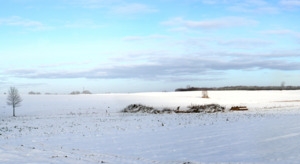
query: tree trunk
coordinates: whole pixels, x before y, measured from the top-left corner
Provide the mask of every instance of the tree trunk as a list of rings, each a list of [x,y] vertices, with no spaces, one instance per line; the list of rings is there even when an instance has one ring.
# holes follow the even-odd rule
[[[13,117],[15,117],[15,107],[13,107]]]

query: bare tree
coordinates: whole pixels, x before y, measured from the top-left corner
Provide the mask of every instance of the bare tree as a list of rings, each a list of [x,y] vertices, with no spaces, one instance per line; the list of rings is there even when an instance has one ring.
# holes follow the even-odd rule
[[[202,98],[209,98],[207,90],[203,90],[202,93]]]
[[[22,99],[20,95],[19,94],[18,89],[14,87],[10,87],[10,89],[8,91],[7,101],[7,105],[9,105],[13,107],[13,115],[15,118],[15,108],[20,106],[22,101]]]
[[[285,82],[283,82],[285,81],[281,82],[281,90],[283,90],[285,86]]]

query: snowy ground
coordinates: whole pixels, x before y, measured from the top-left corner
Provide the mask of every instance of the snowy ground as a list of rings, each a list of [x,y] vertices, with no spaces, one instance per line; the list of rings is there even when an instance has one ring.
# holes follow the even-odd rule
[[[201,99],[201,92],[175,92],[120,94],[78,95],[22,95],[24,100],[21,107],[17,108],[16,113],[17,117],[12,117],[12,108],[6,105],[6,95],[0,96],[0,163],[129,163],[154,163],[161,164],[176,163],[180,164],[189,163],[299,163],[300,159],[300,91],[209,91],[210,99]],[[237,105],[246,105],[250,111],[238,112],[231,112],[208,114],[129,114],[119,113],[123,108],[132,103],[138,103],[159,108],[170,107],[183,109],[192,104],[200,104],[217,103],[228,108]]]

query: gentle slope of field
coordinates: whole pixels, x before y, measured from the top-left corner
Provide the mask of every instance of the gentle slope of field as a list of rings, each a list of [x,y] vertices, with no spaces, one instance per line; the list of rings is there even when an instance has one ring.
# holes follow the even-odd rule
[[[208,99],[201,99],[201,92],[185,92],[117,94],[82,95],[22,95],[24,100],[21,107],[17,108],[16,113],[17,117],[11,117],[12,109],[6,105],[4,94],[0,99],[1,106],[0,117],[0,163],[142,163],[228,163],[232,162],[261,163],[297,163],[300,159],[300,147],[299,143],[300,137],[300,91],[210,91]],[[139,103],[157,108],[167,107],[185,109],[190,104],[200,104],[217,103],[224,106],[228,109],[232,106],[239,105],[247,106],[250,111],[240,112],[231,112],[208,114],[163,114],[159,115],[149,114],[139,114],[119,113],[123,108],[132,103]]]

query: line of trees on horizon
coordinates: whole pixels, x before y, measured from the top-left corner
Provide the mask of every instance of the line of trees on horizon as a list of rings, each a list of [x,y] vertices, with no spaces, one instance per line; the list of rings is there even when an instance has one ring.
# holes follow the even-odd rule
[[[88,90],[83,90],[82,92],[78,91],[73,91],[69,94],[72,95],[85,94],[93,94]]]
[[[208,91],[212,91],[225,90],[223,91],[230,90],[253,90],[251,91],[258,90],[300,90],[300,86],[283,86],[285,85],[277,86],[244,86],[240,85],[242,86],[233,86],[215,87],[194,87],[188,86],[185,88],[179,88],[174,91],[201,91],[205,90]]]

